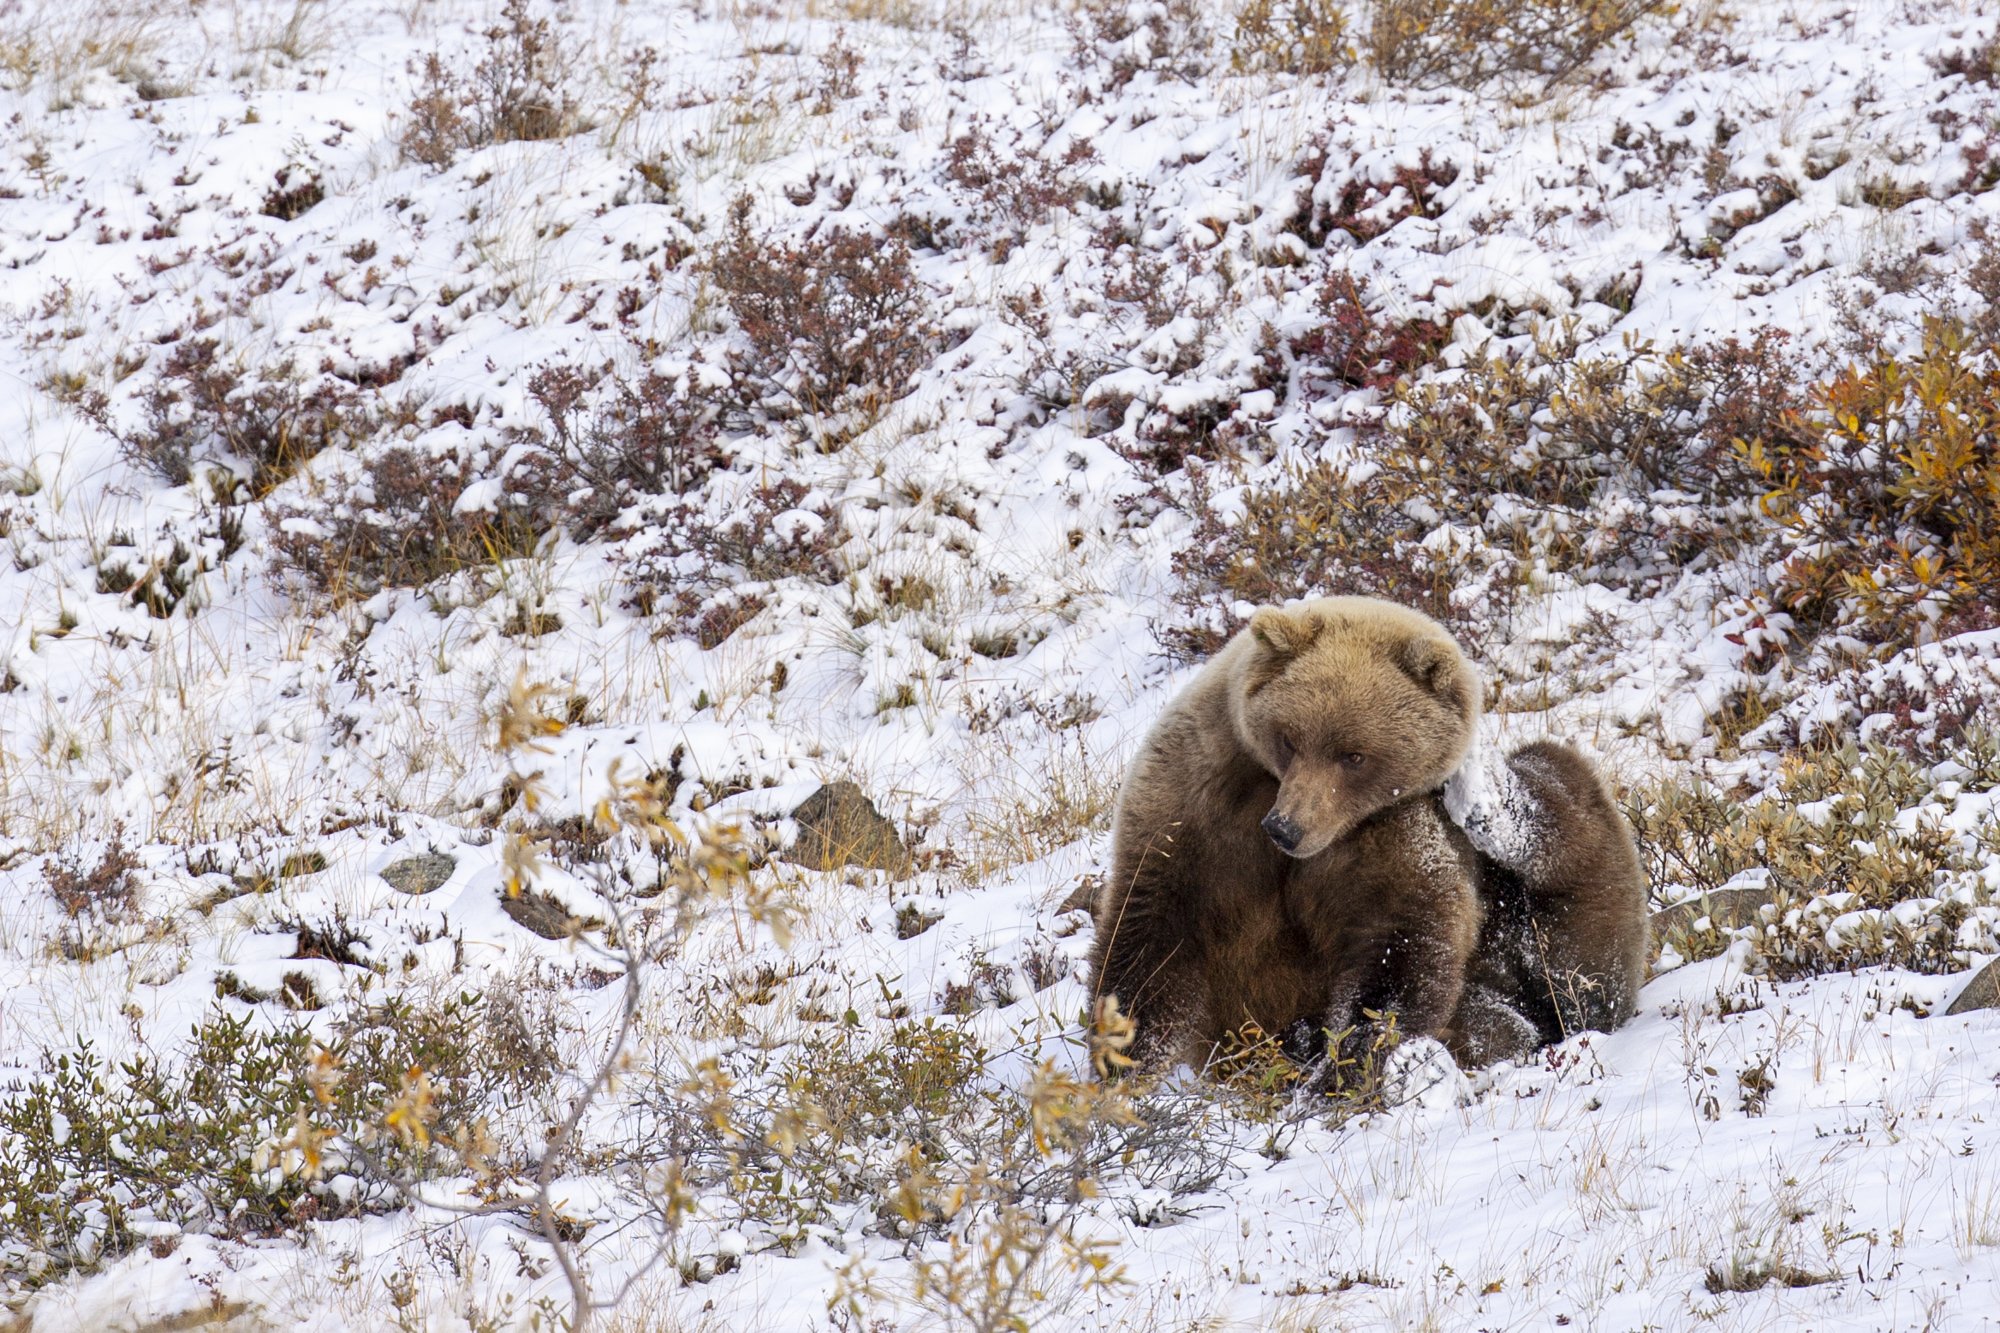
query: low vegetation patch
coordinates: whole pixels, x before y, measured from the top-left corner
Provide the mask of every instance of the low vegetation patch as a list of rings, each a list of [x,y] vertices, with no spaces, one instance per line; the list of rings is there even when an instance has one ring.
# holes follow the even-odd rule
[[[397,444],[328,480],[318,494],[271,506],[273,570],[337,599],[370,595],[384,587],[417,587],[462,569],[479,567],[531,551],[550,517],[525,503],[520,495],[496,490],[489,504],[460,507],[469,489],[480,482],[480,472],[470,457]]]
[[[515,428],[510,438],[534,450],[514,486],[530,502],[541,501],[566,514],[580,537],[588,537],[611,523],[632,502],[644,496],[681,496],[700,487],[726,457],[718,432],[721,405],[714,390],[702,382],[698,365],[671,376],[650,368],[632,378],[614,375],[608,365],[590,369],[558,364],[541,369],[529,382],[529,394],[544,413],[546,425]]]
[[[1935,320],[1926,327],[1920,352],[1903,358],[1880,353],[1871,364],[1851,366],[1814,389],[1809,429],[1751,450],[1747,457],[1771,487],[1764,506],[1779,522],[1789,551],[1775,591],[1778,601],[1809,627],[1836,628],[1886,646],[2000,625],[2000,347],[1977,341],[1961,326]]]
[[[736,501],[719,515],[696,498],[665,503],[647,510],[644,535],[635,542],[628,570],[635,605],[645,614],[664,613],[675,626],[709,648],[719,644],[766,605],[780,580],[800,579],[819,584],[838,584],[847,574],[841,553],[848,535],[837,506],[792,478],[754,485],[746,482],[732,492]]]
[[[577,57],[561,39],[549,16],[536,17],[528,0],[506,0],[498,23],[485,30],[480,58],[468,75],[460,73],[453,57],[433,51],[415,68],[416,82],[400,147],[409,159],[434,168],[448,167],[458,152],[506,142],[557,139],[585,129],[590,125],[571,83]]]
[[[253,370],[241,357],[225,351],[215,338],[191,337],[168,348],[158,366],[143,373],[137,425],[126,423],[101,393],[85,400],[85,413],[117,441],[128,460],[175,486],[189,483],[198,464],[214,462],[240,471],[254,493],[262,495],[293,474],[303,463],[331,447],[351,447],[371,437],[381,426],[380,414],[369,396],[323,369],[317,374],[304,372],[288,357]]]
[[[821,446],[837,445],[849,434],[875,422],[886,407],[909,392],[914,374],[936,351],[938,333],[931,315],[929,293],[916,278],[904,242],[833,229],[796,243],[773,243],[749,230],[747,201],[739,201],[725,241],[708,270],[735,322],[741,340],[732,359],[738,411],[753,416],[814,417]]]
[[[1573,75],[1649,15],[1672,12],[1672,0],[1373,0],[1359,37],[1369,60],[1387,79],[1428,87],[1447,86],[1472,87],[1504,75],[1552,82]]]
[[[1345,67],[1354,57],[1345,4],[1335,0],[1249,0],[1238,13],[1230,48],[1232,67],[1238,71],[1271,70],[1300,74],[1324,74]]]
[[[1543,569],[1642,592],[1774,538],[1773,459],[1819,456],[1812,395],[1800,385],[1782,333],[1665,351],[1642,345],[1617,355],[1584,355],[1562,337],[1546,339],[1529,356],[1476,359],[1453,371],[1423,371],[1444,333],[1437,325],[1384,323],[1357,287],[1331,279],[1319,299],[1325,322],[1291,344],[1303,392],[1375,389],[1387,399],[1381,411],[1359,425],[1353,462],[1318,461],[1256,471],[1242,458],[1204,467],[1197,458],[1162,495],[1193,521],[1193,531],[1172,557],[1185,621],[1167,628],[1161,640],[1174,655],[1199,658],[1239,627],[1230,603],[1263,604],[1329,593],[1374,594],[1420,607],[1476,646],[1505,623],[1529,575]]]
[[[183,1232],[270,1237],[311,1219],[350,1216],[398,1206],[403,1184],[461,1160],[430,1140],[399,1137],[385,1115],[420,1098],[466,1114],[482,1100],[484,1083],[469,1060],[465,1029],[479,1011],[470,1005],[444,1016],[447,1027],[409,1021],[410,1013],[385,1013],[325,1047],[301,1027],[266,1028],[250,1015],[211,1014],[173,1055],[142,1053],[114,1067],[84,1041],[73,1050],[45,1053],[40,1074],[10,1086],[0,1099],[0,1270],[10,1280],[35,1285],[98,1266],[144,1244],[169,1254]]]
[[[1784,980],[1887,963],[1921,972],[1949,972],[1969,967],[1973,955],[2000,951],[2000,909],[1977,871],[2000,847],[2000,823],[1989,812],[1973,834],[1960,833],[1944,820],[1957,798],[2000,788],[2000,745],[1984,733],[1967,738],[1941,763],[1925,763],[1889,747],[1857,748],[1853,743],[1798,750],[1784,756],[1769,790],[1741,802],[1696,779],[1672,779],[1635,791],[1625,805],[1657,896],[1669,902],[1737,885],[1761,896],[1766,905],[1747,914],[1750,924],[1734,927],[1698,916],[1660,941],[1683,960],[1711,957],[1741,942],[1754,968]]]
[[[1222,468],[1189,468],[1185,497],[1178,501],[1194,528],[1172,557],[1180,619],[1155,631],[1169,654],[1183,660],[1199,660],[1219,648],[1242,624],[1249,608],[1333,593],[1381,596],[1419,608],[1475,640],[1480,626],[1454,606],[1454,589],[1471,589],[1472,561],[1440,557],[1421,543],[1428,528],[1396,507],[1381,473],[1356,481],[1346,469],[1324,462],[1292,470],[1275,479],[1230,486],[1233,476]],[[1491,565],[1491,590],[1507,601],[1518,581],[1504,560]],[[1479,614],[1491,614],[1501,604],[1488,600]]]

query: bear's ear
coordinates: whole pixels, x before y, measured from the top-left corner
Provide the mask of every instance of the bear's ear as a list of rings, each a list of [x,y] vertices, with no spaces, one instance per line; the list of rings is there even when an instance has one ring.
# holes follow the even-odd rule
[[[1471,673],[1461,671],[1462,657],[1454,644],[1424,635],[1410,639],[1402,647],[1400,657],[1402,667],[1417,683],[1431,693],[1452,703],[1462,712],[1469,713],[1478,706],[1476,697],[1466,698]]]
[[[1303,652],[1316,640],[1322,627],[1318,618],[1302,613],[1294,613],[1275,608],[1259,608],[1250,619],[1249,628],[1252,635],[1263,646],[1284,657],[1291,657]]]

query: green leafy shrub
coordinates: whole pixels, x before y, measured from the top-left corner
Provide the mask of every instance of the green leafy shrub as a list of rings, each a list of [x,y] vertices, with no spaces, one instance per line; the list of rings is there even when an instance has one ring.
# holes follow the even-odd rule
[[[834,1218],[837,1206],[861,1204],[874,1214],[869,1230],[904,1238],[932,1238],[1001,1220],[1014,1208],[1057,1210],[1072,1206],[1098,1185],[1125,1184],[1178,1197],[1208,1189],[1229,1170],[1233,1150],[1225,1134],[1203,1132],[1235,1106],[1207,1089],[1140,1090],[1123,1081],[1083,1083],[1045,1064],[1017,1091],[1000,1076],[996,1060],[959,1020],[932,1018],[901,1020],[881,1030],[850,1023],[823,1027],[799,1044],[783,1066],[737,1078],[713,1061],[703,1062],[681,1085],[645,1098],[647,1122],[639,1137],[648,1154],[669,1159],[690,1183],[723,1187],[732,1223],[786,1246]]]
[[[399,1145],[379,1130],[379,1115],[429,1055],[445,1053],[444,1044],[411,1041],[393,1026],[375,1029],[325,1051],[304,1028],[261,1030],[252,1017],[216,1013],[200,1023],[177,1060],[143,1053],[113,1069],[84,1041],[74,1051],[45,1055],[41,1075],[9,1086],[0,1103],[0,1269],[11,1280],[35,1284],[96,1266],[156,1237],[169,1246],[181,1230],[270,1236],[306,1219],[352,1215],[395,1207],[401,1198],[396,1178],[425,1171],[432,1153]],[[462,1079],[439,1080],[460,1104],[471,1105],[470,1085]],[[379,1157],[357,1157],[352,1146],[375,1143]]]
[[[96,1267],[148,1241],[170,1249],[181,1231],[269,1237],[309,1220],[384,1211],[402,1206],[408,1186],[447,1172],[494,1173],[485,1117],[549,1086],[564,1067],[552,1043],[566,1027],[549,977],[532,974],[473,994],[394,998],[340,1020],[326,1044],[296,1022],[267,1027],[254,1013],[214,1011],[193,1029],[184,1048],[167,1056],[146,1052],[113,1067],[85,1041],[72,1051],[44,1052],[40,1073],[0,1091],[0,1277],[33,1285]]]

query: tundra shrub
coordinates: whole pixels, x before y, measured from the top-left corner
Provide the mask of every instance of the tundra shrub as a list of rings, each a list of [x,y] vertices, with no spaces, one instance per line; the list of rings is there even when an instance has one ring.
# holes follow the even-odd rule
[[[1233,604],[1251,607],[1306,597],[1339,594],[1376,595],[1416,607],[1462,631],[1471,628],[1453,609],[1450,593],[1465,567],[1432,558],[1418,543],[1426,528],[1396,508],[1378,477],[1353,481],[1345,471],[1323,462],[1222,495],[1219,490],[1228,475],[1218,468],[1190,468],[1188,494],[1179,505],[1193,522],[1192,531],[1171,557],[1183,619],[1158,631],[1162,646],[1177,660],[1197,660],[1217,650],[1242,624]]]
[[[1782,980],[1885,963],[1925,972],[1953,972],[2000,948],[2000,909],[1977,872],[2000,830],[1989,820],[1971,833],[1955,832],[1941,817],[1957,794],[1941,795],[1935,767],[1888,748],[1859,749],[1850,743],[1795,751],[1783,757],[1772,789],[1753,802],[1736,802],[1699,780],[1669,779],[1635,791],[1625,806],[1657,897],[1670,902],[1716,891],[1733,882],[1767,892],[1769,902],[1739,927],[1704,925],[1695,913],[1671,924],[1660,941],[1686,960],[1714,956],[1738,940],[1748,943],[1754,966]],[[1964,790],[1978,792],[2000,785],[2000,751],[1987,736],[1969,736],[1950,752]]]
[[[1160,79],[1194,83],[1205,75],[1216,37],[1215,22],[1208,7],[1195,0],[1082,0],[1068,19],[1076,57],[1087,66],[1101,62],[1107,67],[1112,87],[1122,87],[1141,72],[1149,73]]]
[[[417,587],[467,567],[475,567],[532,550],[548,519],[508,492],[496,496],[491,507],[460,511],[459,503],[478,476],[468,458],[398,445],[367,460],[356,473],[339,473],[320,495],[271,509],[273,571],[299,578],[313,589],[340,598],[371,595],[385,587]]]
[[[1770,450],[1787,450],[1803,437],[1803,396],[1791,387],[1781,338],[1768,334],[1753,341],[1660,352],[1644,345],[1620,356],[1580,357],[1561,345],[1545,345],[1534,358],[1475,361],[1457,375],[1398,385],[1379,442],[1384,487],[1391,503],[1416,506],[1558,568],[1574,568],[1599,578],[1661,577],[1712,549],[1728,550],[1758,531],[1756,504],[1766,487],[1756,460]]]
[[[395,1141],[380,1121],[415,1071],[423,1071],[425,1096],[469,1111],[483,1086],[433,1059],[455,1044],[414,1042],[393,1026],[367,1029],[323,1051],[303,1028],[260,1029],[252,1017],[214,1013],[201,1022],[183,1050],[169,1057],[144,1053],[114,1068],[85,1041],[71,1051],[45,1053],[40,1071],[0,1092],[0,1276],[33,1286],[102,1264],[152,1239],[171,1248],[180,1230],[240,1237],[275,1235],[303,1221],[383,1211],[400,1203],[398,1180],[429,1174],[437,1149]]]
[[[649,510],[628,567],[634,605],[644,614],[662,613],[704,648],[716,647],[762,609],[782,581],[796,579],[831,585],[845,578],[848,566],[839,553],[849,537],[837,506],[790,478],[729,491],[711,485],[708,494],[685,497]]]
[[[1330,273],[1315,292],[1315,325],[1289,342],[1300,367],[1300,377],[1309,389],[1340,391],[1357,388],[1391,389],[1434,358],[1449,338],[1449,326],[1427,319],[1394,319],[1372,304],[1367,288],[1346,273]]]
[[[1771,487],[1764,504],[1780,525],[1791,548],[1774,592],[1783,604],[1804,622],[1845,629],[1864,639],[1890,645],[2000,625],[2000,346],[1977,343],[1958,325],[1933,321],[1913,357],[1878,356],[1871,365],[1850,367],[1819,386],[1813,394],[1809,430],[1747,455]]]
[[[400,147],[409,159],[437,169],[448,165],[459,151],[514,141],[556,139],[589,128],[589,123],[568,82],[575,57],[562,43],[548,18],[531,17],[528,0],[507,0],[499,23],[484,32],[485,49],[470,75],[460,75],[440,52],[427,55],[417,70],[417,83]]]
[[[1238,71],[1267,70],[1301,74],[1322,74],[1346,67],[1353,59],[1345,5],[1336,0],[1248,0],[1237,16],[1230,48],[1232,66]]]
[[[1617,356],[1581,356],[1560,341],[1547,341],[1530,357],[1480,359],[1452,372],[1414,378],[1444,335],[1437,324],[1381,320],[1352,285],[1337,277],[1321,291],[1322,324],[1291,341],[1298,382],[1309,392],[1373,388],[1387,393],[1388,408],[1358,431],[1355,463],[1314,462],[1248,481],[1225,466],[1189,464],[1183,481],[1158,492],[1193,521],[1171,559],[1184,618],[1160,633],[1174,657],[1203,657],[1240,626],[1231,604],[1254,605],[1326,594],[1374,594],[1420,607],[1475,645],[1505,622],[1518,598],[1523,574],[1536,563],[1596,580],[1636,583],[1675,577],[1692,561],[1725,555],[1770,533],[1758,504],[1768,487],[1760,461],[1795,450],[1812,436],[1781,334],[1663,352],[1641,346]]]
[[[127,429],[112,415],[109,400],[99,395],[84,406],[87,414],[118,441],[127,458],[174,485],[187,484],[200,461],[223,463],[246,470],[252,490],[262,495],[287,478],[302,464],[328,448],[355,445],[371,437],[380,426],[380,414],[364,393],[326,372],[305,374],[287,357],[252,373],[239,358],[225,355],[214,338],[194,338],[175,344],[157,370],[148,372],[139,396],[140,423]]]
[[[1572,75],[1648,15],[1671,11],[1673,0],[1374,0],[1361,35],[1363,50],[1386,79],[1428,87],[1471,86],[1504,74],[1553,81]]]
[[[836,230],[798,243],[767,243],[750,233],[746,204],[739,203],[725,244],[710,265],[710,275],[735,321],[744,343],[735,362],[738,404],[749,412],[784,417],[811,414],[830,427],[864,428],[911,388],[911,379],[935,351],[937,331],[931,320],[928,293],[915,277],[905,243]]]
[[[700,367],[691,367],[675,378],[649,368],[634,381],[613,376],[607,367],[591,371],[569,366],[546,366],[529,381],[529,394],[545,414],[547,429],[531,427],[514,430],[512,439],[535,446],[536,455],[527,465],[520,489],[567,514],[581,535],[588,536],[611,522],[628,504],[645,495],[683,495],[699,487],[725,458],[718,432],[719,405],[714,392],[699,381]]]
[[[641,1098],[643,1152],[673,1160],[689,1180],[728,1185],[729,1221],[789,1244],[842,1216],[854,1217],[869,1232],[906,1239],[932,1239],[1001,1218],[1014,1206],[1059,1211],[1098,1188],[1157,1191],[1174,1200],[1209,1189],[1231,1169],[1232,1144],[1215,1126],[1238,1107],[1205,1088],[1148,1090],[1118,1081],[1085,1082],[1044,1064],[1019,1091],[996,1076],[994,1059],[962,1021],[932,1017],[899,1021],[884,1029],[828,1023],[798,1043],[781,1068],[736,1081],[716,1062],[703,1062],[680,1087]]]

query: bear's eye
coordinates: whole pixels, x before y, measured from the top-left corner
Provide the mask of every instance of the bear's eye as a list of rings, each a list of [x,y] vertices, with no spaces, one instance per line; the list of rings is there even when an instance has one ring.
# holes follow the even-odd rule
[[[1351,752],[1341,756],[1341,762],[1350,769],[1357,769],[1365,765],[1368,757],[1358,752]]]
[[[1278,766],[1282,769],[1289,767],[1296,753],[1295,748],[1289,738],[1280,733],[1275,739],[1274,750]]]

